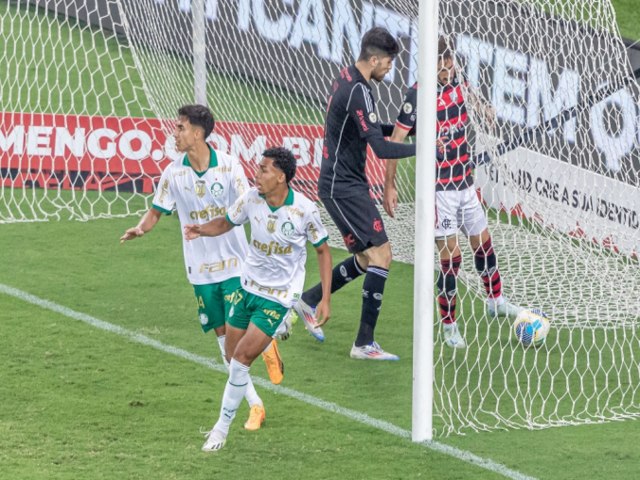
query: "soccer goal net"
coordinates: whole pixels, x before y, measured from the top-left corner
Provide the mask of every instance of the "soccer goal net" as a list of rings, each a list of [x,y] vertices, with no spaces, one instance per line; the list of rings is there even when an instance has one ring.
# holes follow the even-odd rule
[[[637,255],[640,248],[640,155],[639,94],[609,0],[440,0],[440,32],[455,41],[456,65],[471,87],[495,109],[495,123],[469,108],[468,140],[475,167],[475,187],[486,207],[505,292],[513,303],[547,311],[552,329],[543,347],[525,349],[515,340],[509,320],[489,318],[485,310],[484,289],[466,241],[461,235],[463,259],[458,290],[458,319],[468,348],[454,351],[440,343],[440,324],[436,320],[434,435],[507,428],[538,428],[640,416],[640,271]],[[95,1],[11,0],[0,5],[1,61],[7,73],[0,78],[2,105],[0,128],[0,223],[65,218],[85,219],[137,213],[146,208],[161,171],[175,157],[170,138],[177,107],[194,101],[194,91],[204,91],[217,121],[211,144],[240,158],[250,178],[264,148],[279,143],[292,149],[300,160],[294,187],[315,199],[322,150],[322,128],[328,92],[341,67],[355,62],[363,33],[373,26],[384,26],[399,39],[402,49],[388,78],[373,87],[380,119],[393,124],[407,89],[418,79],[418,0],[237,0],[113,0]],[[414,261],[414,160],[400,160],[397,181],[400,204],[393,220],[380,209],[398,261]],[[367,167],[373,196],[381,200],[385,163],[370,153]],[[204,18],[204,37],[193,41],[194,15]],[[194,65],[203,62],[206,75],[194,75]],[[333,246],[340,246],[340,235],[333,231]]]

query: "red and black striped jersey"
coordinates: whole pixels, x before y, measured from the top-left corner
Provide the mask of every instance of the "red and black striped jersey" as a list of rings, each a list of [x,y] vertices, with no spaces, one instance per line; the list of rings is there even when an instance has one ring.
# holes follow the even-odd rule
[[[437,110],[437,119],[436,126],[438,139],[443,148],[438,148],[436,152],[436,190],[462,190],[473,186],[473,178],[466,132],[469,119],[466,107],[463,89],[467,86],[466,82],[462,82],[456,77],[453,82],[447,85],[438,85]],[[396,127],[409,131],[415,126],[417,118],[417,82],[408,91],[396,122]]]

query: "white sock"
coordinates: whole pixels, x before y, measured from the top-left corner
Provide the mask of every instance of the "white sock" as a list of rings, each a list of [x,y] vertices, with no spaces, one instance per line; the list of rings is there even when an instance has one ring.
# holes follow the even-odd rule
[[[250,407],[257,405],[264,405],[256,390],[254,386],[250,377],[249,376],[248,380],[246,392],[245,397]],[[223,360],[228,372],[229,368],[229,362],[227,362],[225,355],[225,342],[226,336],[222,335],[217,337],[218,342],[222,355]]]
[[[249,371],[250,367],[242,364],[233,358],[230,363],[228,380],[226,384],[222,400],[222,404],[219,418],[214,427],[214,429],[228,435],[229,429],[238,408],[245,394],[249,380]]]
[[[225,351],[225,343],[226,335],[222,335],[217,337],[218,344],[222,355],[223,362],[228,371],[229,367],[229,363],[226,358]]]
[[[249,376],[245,394],[245,397],[250,407],[257,405],[264,405],[256,390],[254,386],[250,377]]]
[[[488,304],[494,307],[498,307],[506,302],[506,300],[503,295],[500,295],[500,296],[492,298],[488,298],[487,301]]]

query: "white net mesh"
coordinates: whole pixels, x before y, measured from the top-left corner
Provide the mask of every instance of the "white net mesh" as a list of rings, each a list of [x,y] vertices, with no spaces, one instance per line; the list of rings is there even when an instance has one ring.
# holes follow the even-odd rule
[[[465,240],[458,296],[458,319],[469,348],[455,352],[436,344],[435,434],[517,427],[534,428],[636,416],[640,413],[639,271],[636,251],[640,250],[639,223],[638,87],[632,76],[609,1],[531,1],[440,0],[441,31],[456,39],[457,63],[476,90],[495,107],[498,120],[495,129],[476,121],[471,126],[470,142],[474,156],[486,152],[492,161],[476,169],[476,184],[486,205],[506,295],[516,304],[546,310],[553,326],[544,348],[524,350],[512,336],[510,320],[488,318],[484,308],[484,290]],[[63,217],[85,218],[131,214],[147,208],[148,195],[166,161],[162,156],[177,106],[194,101],[191,1],[117,0],[95,1],[7,1],[0,6],[2,61],[9,73],[0,80],[4,113],[0,133],[0,222],[29,221]],[[340,67],[354,61],[362,34],[374,25],[385,26],[399,38],[403,49],[388,80],[373,87],[382,121],[394,122],[405,91],[417,79],[417,0],[333,1],[204,0],[206,27],[207,98],[218,122],[212,141],[219,148],[241,157],[249,174],[266,145],[283,143],[300,156],[296,187],[315,199],[326,95]],[[395,219],[384,218],[396,259],[413,262],[414,188],[412,160],[402,160],[398,172],[400,203]],[[373,190],[379,197],[384,174],[383,162],[371,157],[368,171]]]

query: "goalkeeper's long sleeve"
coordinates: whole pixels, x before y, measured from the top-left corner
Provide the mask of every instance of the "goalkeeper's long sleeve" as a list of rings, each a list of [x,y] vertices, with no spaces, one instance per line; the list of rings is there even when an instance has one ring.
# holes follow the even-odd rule
[[[387,141],[383,137],[373,136],[367,139],[367,141],[376,155],[382,159],[396,159],[415,156],[416,154],[416,144],[406,144]]]

